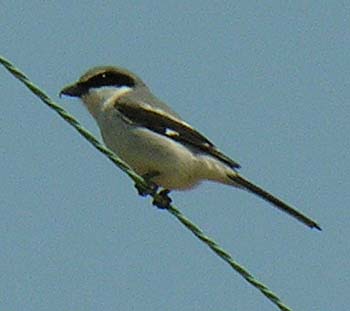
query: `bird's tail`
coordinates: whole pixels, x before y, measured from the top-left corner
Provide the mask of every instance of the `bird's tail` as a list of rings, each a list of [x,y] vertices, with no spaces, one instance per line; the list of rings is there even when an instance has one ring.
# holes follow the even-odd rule
[[[300,212],[294,208],[288,205],[281,200],[271,194],[260,187],[254,184],[245,178],[238,174],[234,174],[236,175],[231,175],[227,176],[234,182],[234,184],[240,187],[257,195],[263,199],[269,202],[276,207],[282,211],[287,213],[306,225],[311,228],[315,228],[319,230],[322,230],[316,222],[304,215]]]

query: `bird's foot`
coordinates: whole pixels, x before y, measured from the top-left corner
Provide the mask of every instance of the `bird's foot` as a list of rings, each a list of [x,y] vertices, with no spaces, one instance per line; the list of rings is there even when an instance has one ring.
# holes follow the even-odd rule
[[[141,196],[156,195],[159,187],[154,183],[150,182],[147,182],[147,185],[139,184],[135,183],[135,187],[137,190],[139,195]]]
[[[142,176],[145,181],[146,181],[147,185],[146,185],[135,183],[135,187],[137,190],[139,195],[142,196],[152,195],[153,197],[157,193],[159,186],[150,180],[160,174],[157,172],[151,172],[146,174],[145,174]]]
[[[161,209],[165,209],[169,208],[170,204],[171,204],[172,200],[168,195],[170,192],[170,190],[166,189],[164,189],[160,191],[161,192],[155,194],[153,200],[152,204]]]

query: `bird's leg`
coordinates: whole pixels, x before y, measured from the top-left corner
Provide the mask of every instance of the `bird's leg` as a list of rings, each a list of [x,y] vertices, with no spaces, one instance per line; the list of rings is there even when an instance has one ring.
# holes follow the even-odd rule
[[[158,185],[151,181],[151,179],[159,175],[159,172],[155,171],[152,171],[142,175],[143,179],[147,182],[148,186],[148,188],[146,185],[146,187],[140,184],[135,183],[135,187],[137,190],[139,195],[143,196],[152,195],[156,195],[156,194],[158,190]]]
[[[145,186],[135,183],[135,187],[137,190],[139,195],[144,196],[151,195],[153,196],[153,200],[152,204],[161,209],[167,209],[172,201],[172,200],[168,195],[171,191],[167,189],[160,190],[162,191],[157,192],[159,187],[156,183],[152,182],[152,178],[159,176],[160,173],[157,171],[152,171],[142,175],[143,179],[147,182],[148,186],[149,187]]]
[[[169,208],[170,204],[171,204],[172,200],[168,195],[170,192],[170,190],[168,189],[164,189],[160,191],[161,192],[155,194],[154,197],[152,204],[161,209],[165,209]]]

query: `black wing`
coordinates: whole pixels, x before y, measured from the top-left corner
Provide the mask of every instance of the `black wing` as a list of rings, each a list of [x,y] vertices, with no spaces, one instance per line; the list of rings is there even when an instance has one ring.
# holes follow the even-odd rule
[[[176,141],[184,143],[194,147],[197,149],[218,159],[234,169],[240,168],[240,165],[222,153],[205,137],[189,125],[186,123],[170,115],[166,114],[161,110],[154,108],[144,103],[140,104],[126,100],[119,99],[115,106],[116,109],[128,120],[133,123],[147,128],[157,133],[170,138]]]

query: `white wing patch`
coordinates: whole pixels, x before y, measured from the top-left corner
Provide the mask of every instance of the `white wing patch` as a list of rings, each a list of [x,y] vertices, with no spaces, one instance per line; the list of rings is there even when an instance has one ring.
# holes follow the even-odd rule
[[[165,131],[165,135],[169,137],[178,137],[179,135],[179,133],[178,132],[168,128],[166,128]]]

